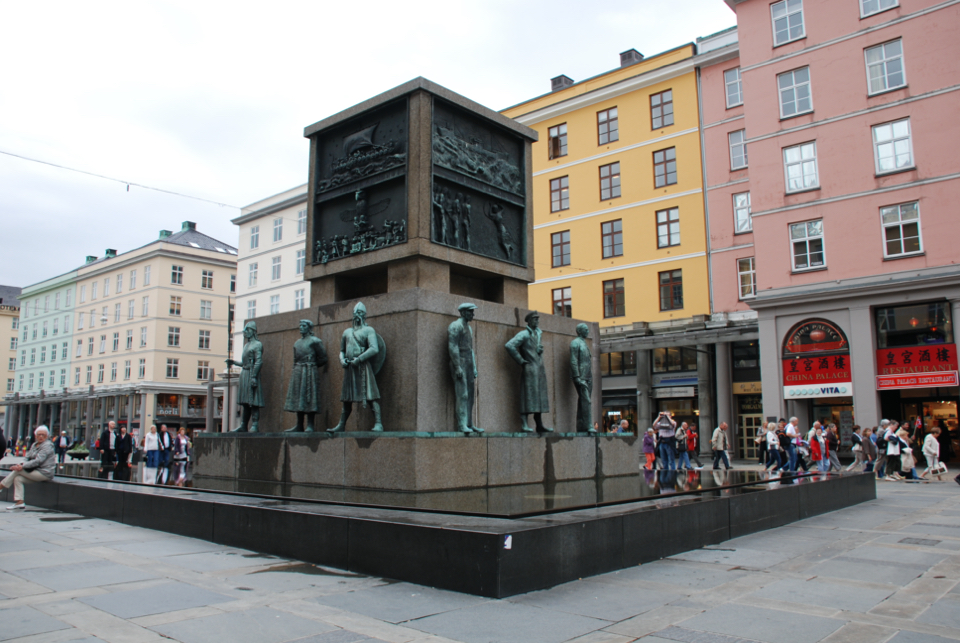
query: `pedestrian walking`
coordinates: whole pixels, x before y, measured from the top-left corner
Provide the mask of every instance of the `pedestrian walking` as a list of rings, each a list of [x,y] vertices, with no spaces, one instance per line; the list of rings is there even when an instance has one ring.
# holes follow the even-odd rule
[[[158,468],[160,461],[159,436],[155,425],[151,425],[141,441],[141,445],[145,454],[145,467],[150,468]]]
[[[830,464],[829,455],[829,442],[825,439],[820,423],[815,423],[813,439],[810,440],[811,460],[816,463],[819,472],[828,472]]]
[[[862,452],[864,460],[863,472],[873,472],[878,455],[878,451],[875,441],[875,436],[873,428],[869,427],[863,430],[863,436],[861,442]]]
[[[767,426],[766,440],[768,457],[765,468],[766,471],[773,471],[782,468],[783,462],[781,459],[781,448],[779,436],[777,434],[778,425],[771,422]]]
[[[116,459],[116,464],[114,470],[114,480],[129,481],[130,477],[130,460],[133,450],[133,444],[131,436],[127,431],[127,425],[121,425],[119,435],[117,436],[115,449]]]
[[[70,446],[70,441],[65,431],[61,430],[60,435],[55,438],[55,449],[58,463],[62,464],[65,459],[65,455]]]
[[[655,467],[655,453],[656,447],[655,432],[652,427],[647,429],[646,433],[643,439],[642,448],[645,458],[645,464],[643,468],[647,470],[653,470]]]
[[[160,468],[170,466],[172,454],[173,440],[165,424],[162,424],[158,433],[159,463]]]
[[[677,430],[675,436],[678,456],[677,469],[682,467],[687,470],[692,470],[692,466],[689,457],[687,446],[688,423],[683,422]]]
[[[27,452],[25,462],[11,466],[11,473],[4,478],[0,484],[5,488],[14,487],[14,504],[7,507],[8,510],[20,510],[25,509],[24,483],[29,483],[50,481],[54,478],[56,469],[56,454],[54,446],[49,439],[49,429],[44,425],[39,425],[34,432],[34,443]]]
[[[862,443],[863,439],[861,432],[863,431],[859,425],[853,425],[853,432],[851,436],[852,444],[851,450],[854,456],[854,462],[849,465],[846,469],[846,471],[851,471],[856,468],[862,469],[864,465],[864,456]]]
[[[939,426],[934,426],[926,436],[924,440],[922,451],[928,465],[920,475],[921,478],[926,478],[926,474],[938,468],[939,460],[940,446],[938,438],[941,432]],[[942,480],[942,476],[936,473],[938,480]]]
[[[106,479],[109,477],[109,473],[113,470],[116,456],[116,442],[117,438],[116,425],[115,421],[109,421],[106,429],[102,432],[98,441],[98,448],[101,454],[98,475],[99,478]]]
[[[833,423],[829,423],[827,427],[826,439],[829,443],[829,461],[830,463],[829,470],[843,471],[839,459],[838,454],[840,446],[840,441],[837,426]]]
[[[798,455],[796,447],[795,440],[799,437],[798,418],[791,417],[790,422],[785,425],[783,431],[787,438],[785,445],[785,449],[787,460],[787,464],[785,468],[789,471],[796,471],[797,467]]]
[[[726,452],[728,445],[728,438],[726,433],[728,426],[726,422],[721,422],[718,427],[714,430],[711,440],[711,445],[713,452],[713,469],[719,469],[719,464],[722,459],[726,470],[732,469],[731,468]]]
[[[669,411],[659,412],[659,414],[654,422],[654,428],[657,429],[659,450],[664,470],[676,470],[676,430],[677,422],[673,420]]]
[[[703,465],[698,456],[699,450],[699,432],[697,424],[691,424],[687,432],[687,451],[692,462],[696,464],[696,469],[702,469]]]
[[[902,448],[900,439],[897,434],[899,422],[895,420],[891,420],[888,425],[884,435],[884,442],[887,458],[886,464],[887,472],[885,479],[893,481],[902,480],[901,470],[902,462],[900,457]]]

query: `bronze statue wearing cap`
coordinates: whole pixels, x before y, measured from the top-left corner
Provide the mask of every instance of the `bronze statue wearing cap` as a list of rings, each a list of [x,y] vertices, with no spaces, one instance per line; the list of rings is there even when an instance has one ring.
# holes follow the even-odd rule
[[[244,341],[240,363],[232,359],[225,360],[228,366],[241,366],[242,370],[240,375],[238,387],[238,403],[242,408],[242,422],[233,432],[258,432],[259,410],[264,406],[262,389],[260,385],[260,373],[263,355],[262,344],[258,339],[256,323],[249,320],[243,329]]]
[[[548,385],[542,357],[543,350],[542,332],[539,328],[539,315],[535,310],[524,316],[528,326],[507,343],[505,348],[514,360],[522,367],[521,376],[521,401],[520,405],[521,423],[521,432],[532,432],[528,425],[527,415],[533,413],[537,433],[553,432],[553,429],[545,427],[542,422],[542,413],[549,412]]]
[[[327,355],[322,340],[313,334],[313,323],[309,320],[301,320],[299,326],[301,337],[293,346],[294,362],[284,410],[297,413],[297,424],[286,432],[314,432],[314,417],[320,410],[320,392],[319,369],[327,365]]]
[[[592,356],[588,345],[585,340],[589,338],[589,328],[587,324],[581,323],[576,326],[577,337],[570,343],[571,376],[578,395],[576,427],[577,432],[597,433],[592,424],[592,390],[593,386],[592,373]]]
[[[380,403],[380,394],[375,377],[382,367],[386,352],[386,348],[382,338],[366,322],[367,311],[363,303],[358,301],[353,312],[353,323],[342,335],[339,357],[344,373],[341,397],[342,411],[339,423],[327,432],[339,432],[344,430],[347,421],[352,411],[352,402],[361,402],[365,408],[369,401],[374,412],[375,424],[371,431],[383,431]]]
[[[466,433],[482,433],[483,429],[475,426],[473,422],[473,412],[475,401],[475,381],[478,375],[476,357],[473,345],[473,330],[468,324],[474,317],[477,306],[471,303],[463,303],[458,308],[461,317],[449,325],[447,339],[451,375],[453,379],[455,392],[457,430]]]

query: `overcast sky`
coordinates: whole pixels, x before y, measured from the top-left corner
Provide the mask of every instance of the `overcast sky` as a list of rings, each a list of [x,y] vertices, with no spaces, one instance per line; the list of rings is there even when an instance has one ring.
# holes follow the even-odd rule
[[[125,252],[155,239],[160,229],[179,230],[183,220],[195,221],[202,232],[237,246],[237,229],[231,222],[241,207],[306,182],[308,143],[302,136],[303,127],[417,76],[424,76],[493,109],[502,109],[549,91],[549,79],[563,73],[578,81],[619,66],[618,53],[633,47],[648,57],[736,24],[734,13],[720,0],[667,0],[418,2],[237,1],[100,2],[0,1],[0,183],[0,284],[26,286],[76,268],[88,254],[102,256],[106,247]],[[7,156],[15,154],[225,204],[219,205],[147,190]]]

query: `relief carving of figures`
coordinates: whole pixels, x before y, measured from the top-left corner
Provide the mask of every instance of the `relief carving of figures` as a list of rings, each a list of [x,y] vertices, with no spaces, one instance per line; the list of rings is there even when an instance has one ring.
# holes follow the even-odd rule
[[[520,167],[510,154],[500,151],[485,148],[479,137],[470,137],[470,141],[459,136],[454,127],[438,124],[435,129],[433,140],[433,148],[434,162],[438,165],[467,175],[501,189],[517,194],[522,194],[522,177]]]
[[[344,372],[341,396],[342,410],[339,423],[327,432],[340,432],[344,430],[354,402],[362,403],[365,408],[369,402],[372,407],[375,418],[375,424],[371,431],[383,431],[380,403],[380,394],[375,377],[382,367],[387,349],[383,340],[366,322],[367,311],[363,303],[359,301],[354,308],[352,326],[344,331],[341,340],[339,360]]]
[[[471,238],[470,234],[471,218],[470,197],[459,192],[455,194],[450,189],[440,186],[434,186],[433,206],[434,210],[434,241],[450,246],[467,250],[471,250]]]
[[[340,221],[353,224],[355,232],[351,238],[344,235],[333,235],[329,240],[322,238],[316,242],[314,262],[324,264],[331,260],[351,255],[374,250],[406,241],[405,232],[405,222],[401,221],[386,220],[381,230],[372,227],[368,221],[371,217],[387,210],[391,202],[390,198],[380,200],[373,204],[369,204],[365,190],[357,190],[355,194],[355,207],[341,211],[339,215]]]
[[[496,226],[498,242],[506,255],[507,260],[513,261],[513,255],[516,249],[512,236],[503,221],[503,206],[496,204],[488,204],[485,214]]]

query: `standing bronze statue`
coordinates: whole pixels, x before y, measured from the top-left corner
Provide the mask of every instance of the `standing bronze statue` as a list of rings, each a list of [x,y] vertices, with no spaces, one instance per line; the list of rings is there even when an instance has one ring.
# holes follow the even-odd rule
[[[454,384],[456,405],[457,430],[466,433],[482,433],[483,429],[473,425],[473,412],[475,401],[475,382],[478,375],[476,357],[473,345],[473,332],[469,324],[474,317],[477,306],[471,303],[463,303],[458,308],[461,317],[448,326],[448,349],[450,361],[450,369]]]
[[[297,424],[286,432],[314,432],[314,417],[320,410],[320,392],[319,369],[326,366],[328,361],[326,351],[321,339],[313,335],[313,323],[309,320],[301,320],[299,326],[301,338],[295,342],[293,349],[294,355],[294,362],[284,410],[297,413]]]
[[[570,342],[571,377],[578,394],[576,432],[598,433],[592,424],[592,356],[589,348],[585,340],[588,339],[589,328],[587,324],[581,323],[576,326],[577,337]]]
[[[375,416],[375,424],[371,431],[383,431],[380,403],[380,394],[375,377],[384,363],[386,348],[382,338],[366,322],[366,308],[362,302],[358,302],[354,308],[352,326],[343,332],[339,356],[341,366],[345,369],[341,395],[342,411],[339,424],[327,432],[339,432],[344,430],[354,402],[361,402],[365,408],[370,402]]]
[[[539,328],[539,315],[535,310],[524,316],[528,326],[507,343],[505,348],[514,360],[522,367],[521,376],[521,402],[520,406],[521,422],[521,432],[532,432],[528,425],[527,415],[533,413],[537,433],[553,432],[553,429],[545,427],[542,422],[542,413],[549,412],[548,385],[542,357],[543,350],[542,339],[542,332]]]
[[[244,343],[240,362],[231,359],[225,360],[228,366],[242,366],[238,388],[238,402],[242,408],[242,423],[232,432],[258,432],[259,410],[264,406],[262,389],[260,385],[260,372],[262,365],[262,344],[258,338],[256,325],[255,321],[248,321],[243,329]]]

